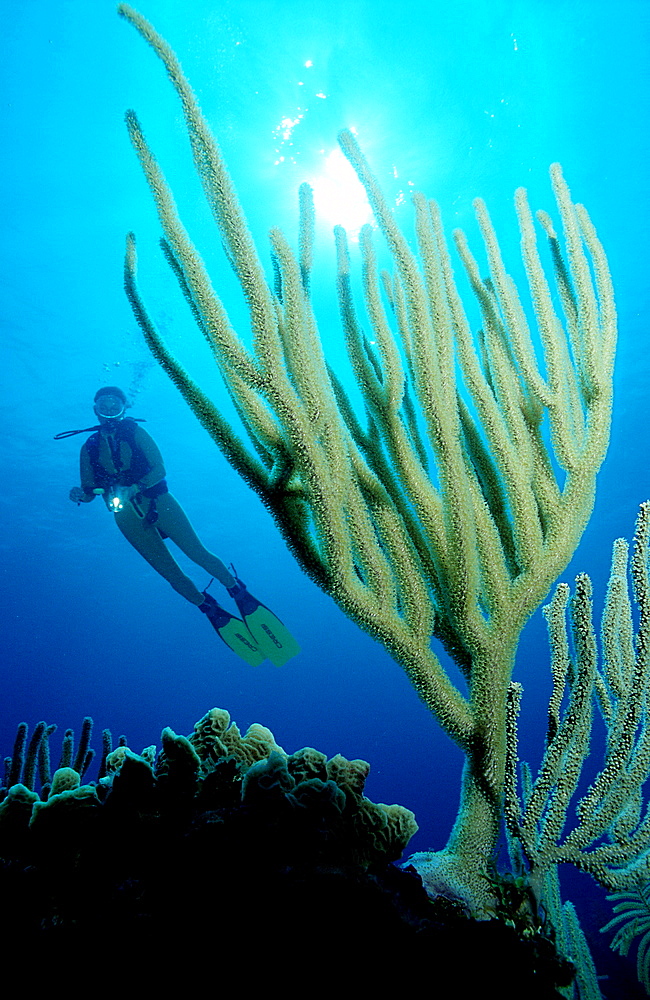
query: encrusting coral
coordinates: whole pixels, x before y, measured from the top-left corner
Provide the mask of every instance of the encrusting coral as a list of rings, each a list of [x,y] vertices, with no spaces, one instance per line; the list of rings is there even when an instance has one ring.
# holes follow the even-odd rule
[[[492,983],[502,997],[558,998],[556,986],[571,981],[572,967],[560,960],[534,909],[505,903],[492,920],[479,923],[450,903],[437,908],[426,895],[417,876],[394,866],[417,826],[409,809],[374,804],[363,795],[369,764],[307,749],[285,754],[267,728],[253,724],[243,736],[224,710],[208,711],[188,738],[164,729],[160,754],[150,747],[138,755],[124,745],[107,753],[105,777],[82,786],[79,774],[67,766],[56,771],[46,799],[20,783],[0,791],[0,934],[6,954],[53,955],[58,963],[70,960],[77,975],[87,954],[89,967],[110,974],[112,960],[120,974],[143,976],[150,988],[172,970],[212,980],[238,968],[245,983],[258,972],[262,982],[279,966],[292,978],[317,975],[319,983],[351,982],[358,974],[366,985],[385,981],[386,972],[416,971],[438,962],[440,983],[459,978],[454,964],[470,946],[475,966],[463,973],[469,989]]]
[[[363,867],[379,861],[396,861],[417,829],[414,815],[403,807],[374,804],[362,794],[370,765],[361,760],[349,761],[339,755],[328,761],[325,755],[309,747],[289,756],[276,744],[272,733],[265,727],[254,723],[243,736],[226,711],[214,708],[199,721],[190,737],[179,736],[167,727],[162,733],[162,751],[156,756],[154,746],[137,755],[124,744],[105,756],[106,775],[96,784],[81,785],[80,774],[69,766],[60,767],[46,786],[45,799],[21,783],[0,789],[0,855],[4,829],[14,829],[22,816],[30,829],[37,829],[47,815],[67,804],[72,808],[101,805],[116,783],[122,795],[124,788],[159,785],[169,800],[203,798],[225,760],[233,789],[241,792],[241,804],[246,807],[280,797],[299,810],[317,807],[331,814],[332,825],[327,838],[329,850],[338,837],[335,854]]]

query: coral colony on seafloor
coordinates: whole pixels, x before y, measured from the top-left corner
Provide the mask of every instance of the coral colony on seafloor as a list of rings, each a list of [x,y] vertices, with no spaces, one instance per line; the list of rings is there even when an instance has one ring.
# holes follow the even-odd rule
[[[368,763],[325,755],[309,747],[287,755],[267,728],[254,723],[243,735],[225,710],[214,708],[201,718],[188,738],[164,729],[160,754],[151,746],[136,755],[121,738],[116,750],[106,730],[97,781],[82,784],[84,763],[90,763],[91,719],[85,719],[77,754],[72,757],[73,731],[67,730],[59,768],[51,775],[49,746],[54,726],[38,725],[27,744],[27,727],[21,725],[0,794],[0,929],[4,952],[15,960],[18,946],[41,958],[50,954],[55,974],[78,974],[87,955],[90,973],[131,985],[137,972],[149,992],[170,973],[185,975],[192,984],[237,975],[245,985],[283,975],[299,982],[317,971],[319,984],[387,982],[386,972],[423,971],[433,962],[441,967],[438,979],[470,949],[476,965],[463,979],[473,992],[494,981],[503,997],[552,998],[556,985],[571,982],[573,967],[559,957],[532,905],[527,885],[495,878],[494,920],[479,920],[442,897],[437,904],[428,899],[419,878],[394,866],[417,827],[412,813],[398,805],[376,805],[363,795]],[[507,971],[495,963],[494,954],[508,956]]]
[[[379,270],[371,226],[360,233],[365,316],[353,299],[346,233],[336,227],[339,304],[350,360],[366,407],[364,424],[325,358],[309,296],[314,220],[311,189],[301,186],[298,256],[278,228],[270,232],[276,287],[270,289],[223,159],[172,49],[139,14],[124,4],[120,10],[161,58],[182,105],[196,170],[249,309],[253,347],[239,339],[177,212],[171,193],[134,112],[126,114],[129,133],[155,201],[164,234],[163,249],[202,333],[206,337],[251,443],[248,448],[167,349],[137,291],[135,237],[128,237],[125,273],[127,294],[150,348],[235,468],[261,496],[301,565],[353,620],[375,637],[403,667],[423,700],[466,756],[459,814],[445,850],[410,858],[430,893],[460,900],[477,915],[494,909],[494,889],[490,879],[505,818],[513,866],[527,872],[536,897],[555,924],[561,949],[577,964],[577,993],[599,996],[593,965],[571,904],[561,905],[556,866],[568,860],[617,892],[645,880],[648,827],[640,795],[650,762],[650,739],[645,735],[648,506],[641,507],[630,570],[641,623],[634,637],[627,583],[627,547],[617,542],[603,624],[602,665],[598,665],[588,577],[579,576],[574,597],[560,584],[547,610],[554,682],[546,752],[535,782],[526,768],[519,798],[516,720],[521,689],[511,679],[520,633],[572,556],[593,509],[595,481],[609,442],[616,331],[614,296],[605,254],[586,210],[573,202],[559,165],[551,166],[551,179],[563,237],[546,211],[536,215],[551,264],[546,272],[525,190],[514,196],[535,329],[506,267],[484,202],[474,202],[490,275],[484,278],[462,232],[454,231],[454,244],[482,319],[482,329],[473,335],[455,280],[437,204],[414,195],[417,255],[410,250],[352,133],[340,133],[340,146],[363,184],[394,265],[393,275]],[[589,743],[594,699],[608,731],[604,768],[577,806],[574,828],[565,830]],[[432,635],[461,670],[466,688],[460,689],[430,646]],[[535,339],[541,343],[543,365],[535,355]]]
[[[144,18],[124,3],[118,9],[160,57],[181,103],[195,166],[250,314],[251,347],[240,340],[177,211],[173,197],[134,111],[127,112],[127,127],[159,213],[163,251],[214,357],[249,441],[241,437],[167,349],[138,290],[135,237],[128,236],[124,284],[148,346],[232,465],[261,497],[301,566],[350,618],[382,644],[405,671],[423,701],[466,756],[458,816],[445,849],[409,858],[410,878],[420,877],[434,905],[442,902],[479,924],[505,916],[519,939],[541,939],[541,926],[553,927],[558,951],[576,967],[573,982],[562,969],[547,992],[533,993],[519,981],[520,995],[601,997],[595,969],[572,904],[561,902],[557,865],[567,861],[593,876],[633,913],[647,881],[650,823],[641,792],[650,766],[650,734],[646,712],[648,689],[648,503],[641,506],[631,557],[624,541],[616,541],[599,645],[594,629],[589,578],[579,575],[574,595],[561,583],[546,608],[553,680],[546,750],[536,778],[517,758],[517,720],[522,688],[511,681],[521,630],[569,563],[593,510],[596,477],[609,443],[616,323],[613,291],[605,254],[585,207],[574,203],[558,164],[550,168],[559,226],[545,211],[533,215],[523,188],[514,195],[530,308],[506,268],[485,203],[474,202],[489,269],[484,278],[462,231],[452,239],[483,327],[473,332],[456,283],[437,204],[414,195],[416,253],[402,233],[353,134],[342,131],[338,141],[366,191],[394,271],[380,271],[372,226],[360,231],[363,304],[353,297],[350,252],[344,229],[335,228],[339,306],[349,355],[366,410],[362,419],[325,356],[310,298],[314,212],[310,187],[301,186],[298,254],[278,228],[270,231],[275,285],[270,287],[221,154],[173,51]],[[589,750],[594,705],[604,723],[608,738],[600,773],[580,799],[576,791]],[[383,821],[387,860],[396,858],[415,828],[409,811],[391,806]],[[263,757],[275,785],[294,798],[302,782],[275,750]],[[323,759],[314,773],[343,815],[350,789]],[[338,829],[339,843],[378,821],[374,806]],[[205,779],[203,758],[184,746],[183,767]],[[498,848],[505,831],[513,874],[498,875]],[[4,801],[26,808],[34,795],[18,783]],[[150,763],[143,787],[165,786],[165,769]],[[635,937],[621,926],[615,944],[624,951]],[[448,670],[432,647],[431,638],[458,669]],[[136,767],[125,750],[121,767]]]

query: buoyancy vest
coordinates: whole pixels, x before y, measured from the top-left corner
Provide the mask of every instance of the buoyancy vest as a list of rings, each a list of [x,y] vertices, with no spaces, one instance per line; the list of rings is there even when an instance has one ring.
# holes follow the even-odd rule
[[[104,468],[99,459],[100,443],[100,430],[94,434],[85,442],[96,488],[109,489],[116,485],[128,487],[142,480],[152,468],[143,450],[135,441],[135,433],[137,429],[137,423],[134,419],[126,417],[118,422],[113,433],[105,437],[116,472],[112,472]],[[121,456],[121,445],[124,441],[129,446],[130,460],[128,467],[123,466]]]

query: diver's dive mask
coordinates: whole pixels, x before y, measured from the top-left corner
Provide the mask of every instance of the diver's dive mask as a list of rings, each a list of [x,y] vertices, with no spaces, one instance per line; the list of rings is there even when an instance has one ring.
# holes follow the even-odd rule
[[[116,395],[106,394],[102,394],[97,400],[94,407],[94,411],[101,420],[118,420],[122,418],[126,408],[124,400],[120,397]]]

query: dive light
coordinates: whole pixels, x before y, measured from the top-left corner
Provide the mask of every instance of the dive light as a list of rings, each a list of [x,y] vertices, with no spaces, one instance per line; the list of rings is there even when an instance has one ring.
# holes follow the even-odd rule
[[[122,510],[128,497],[128,489],[123,487],[118,486],[112,491],[108,492],[102,488],[95,488],[92,492],[96,495],[102,495],[105,501],[107,507],[111,512],[116,513]]]

